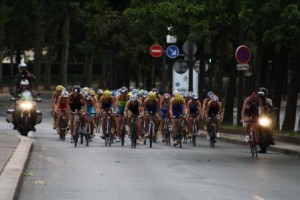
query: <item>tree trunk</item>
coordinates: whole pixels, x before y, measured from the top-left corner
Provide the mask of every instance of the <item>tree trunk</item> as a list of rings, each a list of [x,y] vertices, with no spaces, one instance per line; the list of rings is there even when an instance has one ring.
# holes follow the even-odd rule
[[[85,58],[84,71],[84,75],[82,83],[83,86],[86,86],[91,87],[92,85],[92,70],[93,66],[94,52],[94,45],[91,43],[89,41],[86,47]]]
[[[51,67],[54,51],[56,41],[56,37],[58,29],[58,24],[57,24],[51,37],[48,46],[46,59],[45,68],[45,76],[44,85],[44,89],[50,89],[51,83]]]
[[[300,87],[300,81],[299,77],[300,71],[300,56],[296,57],[295,63],[292,70],[290,84],[289,82],[288,88],[288,92],[286,110],[285,115],[282,127],[283,132],[284,131],[294,131],[296,120],[296,116],[297,104],[298,94]]]
[[[68,12],[66,9],[65,14],[64,21],[62,29],[62,39],[61,58],[61,66],[60,70],[61,78],[61,84],[65,86],[67,86],[67,66],[68,62],[69,46],[69,41],[70,35],[69,35],[70,17]]]
[[[40,73],[41,69],[42,53],[43,50],[41,44],[37,44],[37,45],[34,50],[34,62],[33,73],[36,77],[37,78],[35,82],[35,84],[33,84],[34,89],[37,89],[40,82]],[[39,43],[38,41],[37,43]]]
[[[274,80],[277,80],[273,82],[273,91],[270,92],[273,94],[272,100],[273,98],[273,106],[278,109],[278,111],[276,115],[276,120],[275,129],[279,129],[280,125],[280,116],[279,114],[281,103],[282,98],[284,81],[287,79],[285,78],[288,70],[288,54],[286,49],[284,49],[278,52],[275,52],[273,61],[274,75]]]

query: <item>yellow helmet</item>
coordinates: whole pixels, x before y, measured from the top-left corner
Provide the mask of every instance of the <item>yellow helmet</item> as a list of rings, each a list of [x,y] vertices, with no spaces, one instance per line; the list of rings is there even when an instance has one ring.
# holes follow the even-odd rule
[[[56,87],[56,91],[59,92],[63,91],[65,88],[61,85],[57,85]]]
[[[180,102],[182,100],[182,96],[178,93],[176,95],[175,93],[174,99],[176,102]]]
[[[104,97],[110,97],[111,96],[111,92],[109,90],[105,90],[103,94]]]
[[[95,91],[93,89],[89,89],[90,96],[91,95],[95,95]]]
[[[86,94],[89,93],[89,88],[88,87],[84,87],[83,89],[82,87],[82,92]]]
[[[149,99],[155,99],[156,98],[156,94],[152,91],[151,90],[148,94]]]

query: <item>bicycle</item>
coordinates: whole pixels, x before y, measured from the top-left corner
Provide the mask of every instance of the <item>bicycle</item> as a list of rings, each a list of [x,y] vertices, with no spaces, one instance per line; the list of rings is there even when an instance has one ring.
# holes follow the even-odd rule
[[[96,125],[96,131],[95,129],[96,133],[101,133],[101,128],[102,130],[101,123],[101,116],[99,115],[98,114],[96,118],[95,119],[96,123],[95,127]]]
[[[126,120],[124,116],[124,114],[118,114],[121,119],[122,122],[120,132],[121,142],[121,146],[124,146],[126,131]]]
[[[216,116],[214,115],[212,115],[212,116],[208,118],[210,122],[209,124],[208,133],[210,136],[210,145],[213,149],[215,147],[216,139],[216,132],[217,120],[218,120]]]
[[[166,145],[170,146],[171,142],[171,134],[169,124],[169,118],[167,117],[165,117],[164,122],[164,132]]]
[[[250,128],[249,133],[249,139],[248,143],[250,148],[250,152],[252,157],[258,158],[257,141],[256,142],[255,131],[256,133],[255,128],[252,118],[251,118],[247,121],[244,122],[249,122],[250,124],[249,123]]]
[[[65,141],[65,136],[67,135],[68,129],[68,124],[66,114],[66,110],[64,109],[60,111],[62,112],[62,115],[60,121],[59,128],[60,130],[59,135],[61,140],[64,141]]]
[[[105,146],[111,146],[112,142],[113,144],[113,138],[114,140],[112,133],[111,128],[112,130],[112,121],[111,116],[112,112],[110,111],[106,111],[104,114],[108,115],[106,117],[106,129],[105,142]]]
[[[77,147],[79,136],[81,137],[81,144],[83,144],[83,133],[81,121],[80,119],[81,113],[77,112],[72,112],[72,115],[75,115],[74,126],[74,143],[75,147]]]
[[[152,111],[146,114],[147,115],[151,114],[150,115],[149,130],[149,140],[150,148],[152,148],[152,143],[155,142],[156,142],[156,140],[154,134],[154,121],[153,119],[155,114]],[[146,139],[148,138],[144,137],[144,145],[146,145]]]
[[[176,138],[179,143],[180,148],[182,148],[182,141],[184,138],[185,122],[185,117],[184,115],[180,115],[178,121],[178,133]],[[176,119],[178,117],[174,116],[172,117]],[[175,143],[174,146],[176,146]]]
[[[193,114],[191,115],[193,116],[191,116],[193,120],[192,121],[192,140],[193,146],[196,146],[196,142],[197,130],[198,132],[197,128],[196,119],[197,115]]]
[[[130,134],[131,144],[131,148],[136,148],[136,140],[138,139],[137,134],[136,123],[137,123],[136,121],[140,118],[142,117],[139,116],[131,116],[130,119]]]
[[[82,141],[81,144],[83,143],[83,137],[85,137],[86,145],[87,146],[89,146],[89,142],[91,141],[91,128],[90,119],[91,115],[90,114],[86,114],[85,124],[84,131],[81,135],[82,135],[81,138],[82,138],[81,141]]]

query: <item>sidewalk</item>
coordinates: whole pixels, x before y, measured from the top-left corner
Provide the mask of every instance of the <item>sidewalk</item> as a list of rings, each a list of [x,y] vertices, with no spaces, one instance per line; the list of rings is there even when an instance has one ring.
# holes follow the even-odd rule
[[[29,159],[33,144],[33,140],[29,138],[16,134],[12,134],[0,133],[0,199],[10,200],[17,199],[18,194],[20,189],[20,185],[22,184],[23,176],[25,170]]]
[[[11,200],[16,199],[18,195],[20,187],[22,183],[23,175],[27,165],[33,145],[33,140],[29,138],[21,136],[17,134],[10,134],[0,133],[0,199]],[[300,144],[285,142],[276,139],[276,145],[268,148],[268,151],[273,151],[298,157],[300,156]],[[240,134],[220,133],[220,137],[219,140],[221,141],[239,144],[247,146],[244,140],[244,136]],[[199,131],[201,137],[206,137],[206,132],[202,131]]]

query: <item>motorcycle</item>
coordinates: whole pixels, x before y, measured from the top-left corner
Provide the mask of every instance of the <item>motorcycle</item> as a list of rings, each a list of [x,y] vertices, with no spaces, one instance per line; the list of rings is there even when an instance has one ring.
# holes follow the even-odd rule
[[[261,153],[265,153],[267,152],[267,148],[272,144],[272,131],[271,133],[272,127],[272,120],[269,116],[265,115],[263,115],[258,118],[258,125],[257,130],[259,134],[259,144],[258,144],[261,150]]]
[[[11,97],[10,102],[16,103],[15,104],[14,109],[8,109],[6,112],[6,121],[9,123],[13,123],[20,134],[24,136],[28,136],[28,132],[34,130],[35,123],[36,124],[37,124],[41,123],[42,119],[42,113],[41,111],[36,109],[36,103],[38,102],[42,102],[42,99],[38,97],[42,94],[38,93],[37,92],[36,97],[33,97],[33,95],[31,91],[27,90],[21,92],[19,96],[19,98]],[[15,94],[11,94],[12,96]]]

